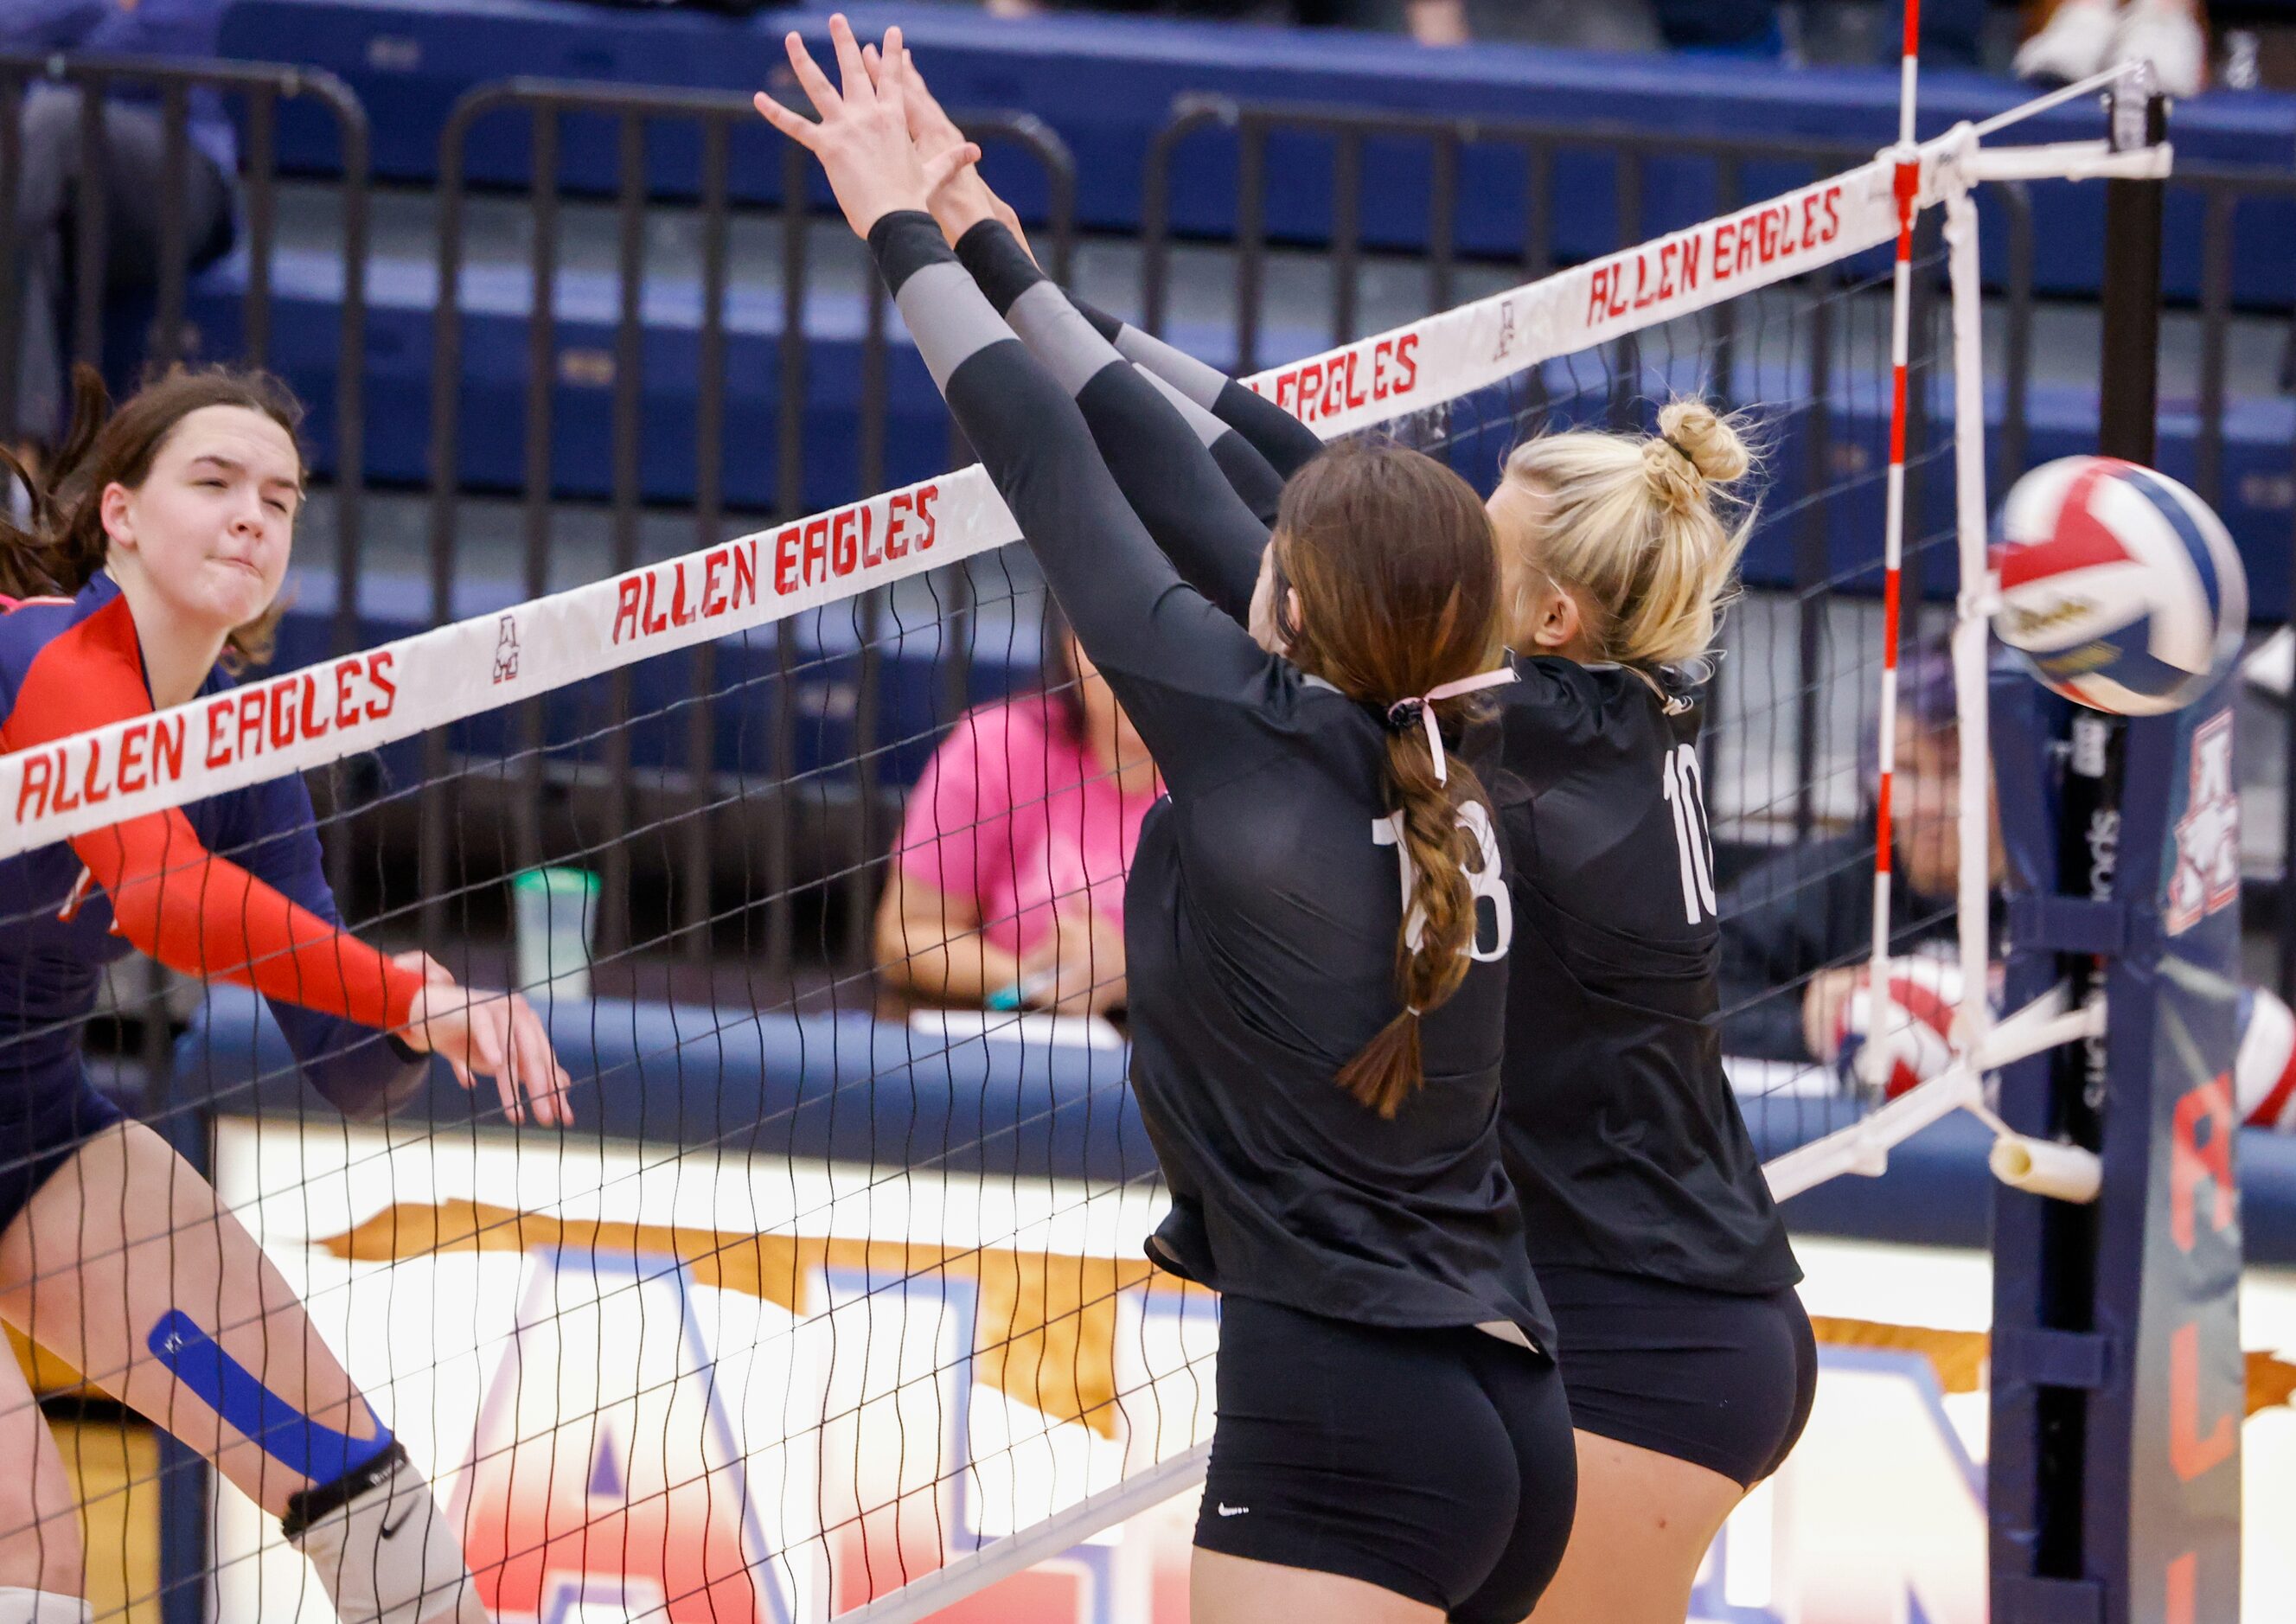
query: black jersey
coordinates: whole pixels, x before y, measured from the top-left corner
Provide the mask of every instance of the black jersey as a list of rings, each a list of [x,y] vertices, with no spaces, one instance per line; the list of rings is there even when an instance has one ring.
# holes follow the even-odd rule
[[[1154,390],[1049,286],[1036,302],[1044,361],[1023,347],[922,214],[880,221],[870,244],[925,361],[1036,554],[1078,638],[1138,727],[1170,791],[1145,822],[1128,887],[1126,928],[1135,1087],[1172,1193],[1172,1211],[1149,1245],[1158,1262],[1208,1286],[1332,1316],[1390,1326],[1513,1325],[1543,1348],[1551,1335],[1498,1151],[1499,1071],[1505,1023],[1504,941],[1486,942],[1458,993],[1423,1021],[1427,1087],[1385,1121],[1339,1087],[1334,1074],[1399,1011],[1394,954],[1403,911],[1399,852],[1383,843],[1385,729],[1363,708],[1257,646],[1235,617],[1267,536],[1190,431],[1164,411],[1204,480],[1206,504],[1168,555],[1126,501],[1095,443],[1077,397],[1097,389]],[[1494,837],[1479,884],[1501,885]]]
[[[1515,939],[1511,956],[1504,1141],[1533,1261],[1634,1270],[1708,1289],[1762,1294],[1793,1284],[1800,1275],[1721,1064],[1716,1015],[1718,951],[1709,848],[1698,776],[1696,711],[1670,716],[1648,683],[1630,671],[1536,658],[1517,662],[1521,682],[1495,694],[1504,725],[1503,774],[1483,773],[1501,804]],[[1226,471],[1257,458],[1278,484],[1319,447],[1314,433],[1272,402],[1116,319],[1087,311],[1096,328],[1198,409],[1191,421]],[[1153,426],[1103,379],[1080,398],[1111,466],[1158,538],[1184,515],[1214,504],[1172,463]],[[1263,526],[1273,517],[1264,474],[1235,480]],[[987,286],[1016,270],[1010,256],[967,258]]]
[[[1719,935],[1696,742],[1701,714],[1692,704],[1665,701],[1636,671],[1545,657],[1518,660],[1519,682],[1498,692],[1505,771],[1491,783],[1512,851],[1509,876],[1514,927],[1504,1132],[1507,1165],[1522,1202],[1533,1261],[1618,1269],[1724,1292],[1769,1293],[1801,1277],[1721,1062],[1717,1011]]]

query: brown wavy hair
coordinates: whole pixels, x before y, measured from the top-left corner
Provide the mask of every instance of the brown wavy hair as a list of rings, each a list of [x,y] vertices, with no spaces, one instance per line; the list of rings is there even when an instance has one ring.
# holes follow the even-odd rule
[[[132,490],[140,488],[170,435],[185,417],[209,406],[235,406],[262,414],[284,429],[303,462],[299,432],[303,407],[285,384],[266,372],[224,366],[175,367],[149,380],[115,410],[100,373],[83,363],[74,369],[70,425],[62,444],[42,474],[35,474],[2,447],[0,459],[30,495],[30,518],[20,524],[0,505],[0,592],[12,596],[76,595],[107,562],[109,541],[102,519],[102,492],[114,482]],[[234,672],[270,659],[284,595],[255,619],[231,632],[223,661]]]
[[[1409,710],[1390,722],[1389,709],[1444,683],[1491,669],[1503,656],[1500,574],[1493,529],[1475,492],[1453,471],[1423,454],[1390,442],[1336,446],[1300,470],[1283,490],[1275,539],[1279,595],[1286,585],[1300,595],[1298,621],[1285,629],[1293,661],[1378,713],[1388,726],[1383,778],[1414,876],[1414,911],[1423,917],[1415,947],[1407,915],[1397,939],[1397,979],[1404,1009],[1338,1072],[1336,1082],[1364,1104],[1389,1119],[1424,1084],[1420,1019],[1448,1001],[1467,974],[1476,921],[1459,809],[1471,801],[1489,804],[1476,775],[1447,747],[1478,712],[1475,695],[1443,699],[1433,709],[1447,738],[1446,782],[1439,783],[1425,731]]]

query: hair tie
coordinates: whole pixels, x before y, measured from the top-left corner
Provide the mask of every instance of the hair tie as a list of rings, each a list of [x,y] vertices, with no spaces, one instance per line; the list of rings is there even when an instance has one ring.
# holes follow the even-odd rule
[[[1679,455],[1689,466],[1694,475],[1702,480],[1704,475],[1694,455],[1671,436],[1660,435],[1661,441]]]
[[[1511,666],[1503,666],[1476,675],[1439,685],[1423,694],[1397,701],[1386,710],[1386,726],[1393,733],[1407,732],[1414,721],[1423,726],[1427,738],[1439,785],[1447,783],[1447,759],[1433,707],[1437,701],[1514,682],[1518,675]]]

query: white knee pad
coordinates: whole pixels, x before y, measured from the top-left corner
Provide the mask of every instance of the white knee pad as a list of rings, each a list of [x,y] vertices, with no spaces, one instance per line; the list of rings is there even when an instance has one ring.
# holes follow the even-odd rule
[[[82,1597],[17,1587],[0,1587],[0,1624],[93,1624],[92,1605]]]
[[[489,1624],[458,1544],[427,1483],[397,1444],[383,1455],[340,1481],[297,1496],[282,1524],[291,1544],[308,1558],[333,1604],[341,1624]]]

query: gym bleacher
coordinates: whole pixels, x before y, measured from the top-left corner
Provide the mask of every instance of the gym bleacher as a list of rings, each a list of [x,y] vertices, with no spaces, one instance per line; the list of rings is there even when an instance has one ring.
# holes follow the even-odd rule
[[[1890,139],[1898,90],[1894,70],[1486,45],[1458,52],[1403,50],[1382,37],[1068,13],[1014,26],[964,6],[860,6],[865,30],[898,21],[931,62],[943,98],[958,108],[1028,110],[1073,158],[1078,281],[1095,299],[1128,315],[1140,309],[1144,193],[1180,96],[1480,121],[1456,150],[1456,207],[1436,219],[1433,143],[1407,135],[1365,140],[1354,234],[1369,257],[1422,253],[1439,230],[1460,266],[1455,298],[1516,280],[1533,240],[1548,263],[1569,263],[1848,163]],[[361,615],[365,636],[392,636],[429,619],[418,506],[389,498],[430,482],[441,141],[456,103],[478,86],[517,77],[741,92],[785,78],[778,41],[789,27],[818,37],[825,8],[767,12],[744,20],[547,0],[238,0],[223,23],[226,54],[337,74],[367,109],[373,180],[365,291],[364,479],[386,494],[371,510]],[[736,220],[726,321],[724,501],[734,512],[767,513],[784,491],[778,458],[783,330],[795,312],[802,338],[801,501],[814,508],[949,465],[946,420],[927,375],[897,332],[886,371],[881,466],[863,469],[866,277],[841,233],[808,234],[801,298],[789,299],[776,214],[783,164],[762,126],[732,135],[730,195],[760,212]],[[2296,190],[2242,199],[2231,225],[2216,500],[2247,556],[2261,615],[2284,613],[2293,406],[2284,387],[2286,316],[2296,296]],[[530,119],[502,109],[472,121],[460,156],[468,220],[460,275],[456,485],[479,494],[521,488],[533,278],[516,212],[530,178]],[[552,498],[577,504],[611,497],[612,375],[619,303],[611,201],[618,172],[611,119],[572,115],[561,119],[562,240],[554,270]],[[2028,463],[2083,448],[2095,419],[2095,294],[2103,218],[2096,190],[2058,187],[2035,200],[2023,255],[1997,217],[1986,221],[1989,276],[2032,303],[2020,439]],[[271,359],[309,402],[320,472],[331,473],[343,297],[340,140],[321,110],[290,103],[279,110],[279,233],[269,271]],[[698,464],[690,429],[703,300],[693,233],[674,224],[696,189],[693,132],[661,122],[649,135],[645,187],[674,226],[649,233],[638,316],[645,422],[637,494],[649,504],[692,502]],[[1234,135],[1214,119],[1164,147],[1172,335],[1210,361],[1236,364],[1237,159]],[[1281,130],[1269,138],[1261,226],[1269,249],[1252,360],[1274,364],[1327,343],[1334,144]],[[2286,176],[2296,164],[2296,94],[2205,94],[2176,111],[2178,170]],[[2164,366],[2161,465],[2190,480],[2202,456],[2201,356],[2172,312]],[[245,244],[193,281],[185,312],[203,352],[238,350],[250,273]],[[1923,133],[2013,105],[2023,88],[1997,77],[1943,71],[1924,77]],[[2172,189],[2166,285],[2187,303],[2203,293],[2202,195]],[[1877,380],[1837,379],[1837,445],[1879,448],[1886,431]],[[995,148],[996,177],[1035,226],[1048,224],[1054,177],[1024,149]],[[1356,316],[1359,331],[1421,315],[1436,302],[1392,276],[1374,280]],[[1808,160],[1662,150],[1751,131],[1832,153]],[[2035,124],[2033,139],[2094,135],[2095,112],[2077,104]],[[1754,585],[1788,583],[1781,537],[1748,560]],[[308,581],[297,606],[317,638],[333,593]],[[1546,209],[1535,212],[1525,128],[1542,133]],[[1874,523],[1874,503],[1837,503],[1829,522],[1848,535]],[[1795,477],[1792,422],[1780,432],[1778,478]],[[1988,392],[1997,427],[2010,406],[2005,375]]]

